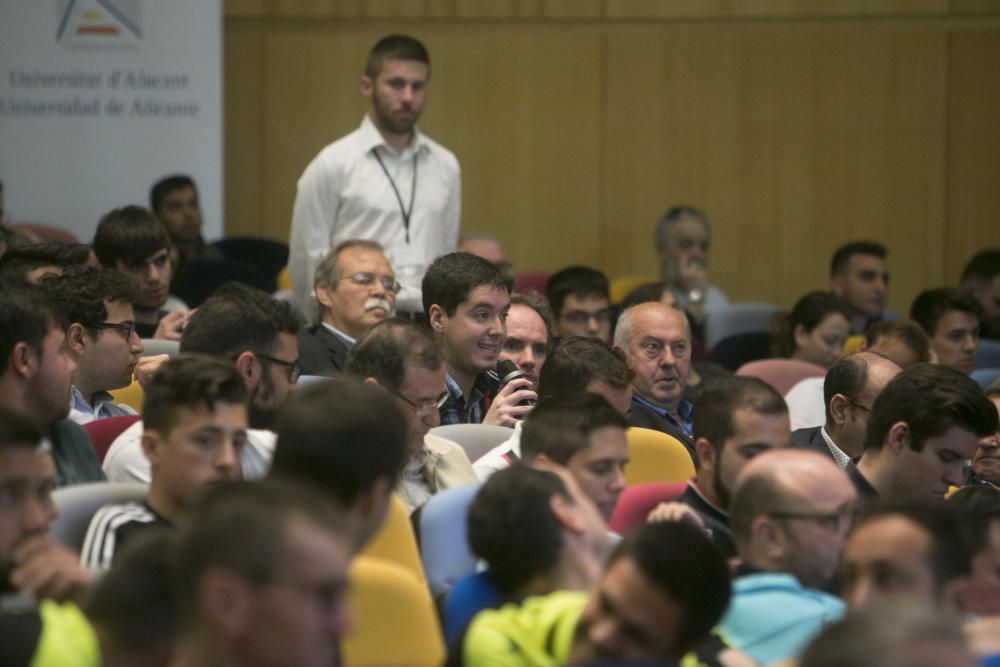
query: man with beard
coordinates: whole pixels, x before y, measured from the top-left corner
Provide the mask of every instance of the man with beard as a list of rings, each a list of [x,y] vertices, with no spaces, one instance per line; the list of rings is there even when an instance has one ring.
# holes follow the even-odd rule
[[[91,521],[81,550],[81,562],[91,570],[108,569],[126,542],[151,528],[162,527],[171,528],[186,518],[195,502],[210,484],[241,478],[240,459],[246,439],[247,414],[245,384],[231,365],[206,357],[190,356],[171,360],[157,370],[144,397],[142,447],[152,469],[149,493],[144,503],[109,504],[99,509]]]
[[[424,45],[408,35],[389,35],[376,43],[369,54],[365,72],[361,79],[361,93],[372,104],[359,129],[324,148],[305,170],[299,181],[291,224],[289,268],[294,290],[300,303],[311,303],[310,294],[317,265],[330,248],[350,238],[366,238],[380,242],[403,285],[400,306],[416,312],[420,307],[420,281],[432,260],[457,248],[460,210],[460,168],[454,154],[419,132],[415,126],[423,110],[430,73],[430,60]]]
[[[275,412],[291,391],[301,373],[298,359],[297,332],[300,327],[299,319],[287,303],[276,300],[263,292],[237,283],[228,283],[202,304],[188,322],[180,344],[181,354],[198,353],[233,363],[247,388],[249,424],[242,460],[243,476],[248,479],[263,478],[269,467],[275,444],[275,434],[270,430]],[[110,446],[102,466],[110,481],[150,481],[150,467],[141,444],[143,425],[139,421],[124,431]]]
[[[713,382],[697,400],[693,427],[697,457],[696,477],[688,482],[687,489],[676,501],[690,507],[701,519],[707,534],[718,549],[729,559],[736,555],[730,523],[730,500],[735,481],[745,465],[758,455],[770,450],[787,447],[790,443],[788,411],[783,399],[772,387],[758,378],[734,376]],[[665,512],[662,504],[650,518],[656,518],[658,512]]]
[[[329,376],[344,372],[346,365],[348,352],[370,327],[392,315],[399,285],[379,243],[356,239],[343,242],[325,256],[317,268],[314,283],[319,319],[315,324],[308,325],[297,334],[303,374]]]

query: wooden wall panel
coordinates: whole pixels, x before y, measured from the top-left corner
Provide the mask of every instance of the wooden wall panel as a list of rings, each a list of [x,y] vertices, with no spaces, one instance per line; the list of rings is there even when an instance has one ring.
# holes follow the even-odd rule
[[[609,42],[609,97],[607,171],[609,236],[607,268],[613,275],[654,268],[651,244],[652,224],[670,204],[687,203],[704,208],[714,223],[713,277],[725,291],[738,300],[766,297],[787,304],[809,289],[826,287],[828,259],[836,245],[859,236],[887,242],[892,248],[892,307],[900,309],[927,275],[938,281],[942,270],[943,164],[945,133],[945,36],[939,32],[913,31],[888,34],[873,30],[781,27],[737,28],[712,26],[700,28],[615,30]]]
[[[263,189],[262,152],[263,101],[265,97],[262,82],[263,60],[264,56],[262,30],[256,24],[227,27],[224,40],[224,133],[225,230],[227,235],[256,235],[275,236],[276,231],[263,224],[260,209],[262,201],[267,192]]]
[[[950,126],[947,181],[947,250],[946,279],[956,280],[970,257],[979,249],[987,247],[1000,247],[1000,32],[980,32],[963,31],[951,33],[949,69],[949,110]]]

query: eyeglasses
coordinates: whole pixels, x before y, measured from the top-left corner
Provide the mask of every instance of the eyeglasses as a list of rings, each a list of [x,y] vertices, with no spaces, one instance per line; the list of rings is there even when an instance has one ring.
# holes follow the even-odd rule
[[[842,534],[848,532],[854,524],[858,511],[854,506],[837,512],[825,513],[772,512],[767,515],[774,519],[787,519],[812,521],[829,530]]]
[[[394,294],[398,293],[401,289],[401,284],[392,276],[379,276],[370,272],[358,272],[350,276],[341,278],[341,281],[350,281],[355,284],[368,287],[374,285],[377,279],[380,286],[387,292]]]
[[[438,398],[432,401],[421,404],[416,403],[398,391],[381,382],[378,383],[392,394],[405,402],[414,409],[416,415],[421,418],[425,418],[438,411],[447,402],[450,395],[446,389]]]
[[[126,321],[119,323],[113,323],[105,322],[89,325],[92,328],[102,330],[116,330],[122,333],[126,340],[130,340],[135,331],[136,323],[133,321]]]
[[[559,318],[579,326],[586,325],[592,319],[596,320],[599,324],[608,323],[611,319],[611,309],[604,309],[593,313],[580,310],[575,310],[564,313]]]
[[[858,408],[866,412],[871,413],[872,408],[863,404],[852,397],[846,394],[841,394],[845,398],[853,405]]]
[[[298,359],[291,362],[267,355],[255,352],[256,357],[274,363],[284,366],[288,368],[288,382],[291,384],[296,384],[302,373],[302,367]]]

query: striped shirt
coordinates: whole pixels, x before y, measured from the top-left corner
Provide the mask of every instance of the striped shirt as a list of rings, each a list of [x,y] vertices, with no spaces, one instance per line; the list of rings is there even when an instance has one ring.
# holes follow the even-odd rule
[[[142,532],[156,526],[173,527],[169,522],[150,508],[147,503],[130,502],[122,504],[108,504],[99,509],[89,524],[81,552],[81,565],[92,570],[105,570],[110,568],[116,554],[127,540]]]

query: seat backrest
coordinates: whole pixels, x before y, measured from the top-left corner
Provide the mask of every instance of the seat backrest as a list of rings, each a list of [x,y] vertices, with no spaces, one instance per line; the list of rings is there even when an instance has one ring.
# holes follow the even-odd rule
[[[146,498],[149,490],[147,485],[136,483],[118,483],[98,482],[58,488],[53,492],[52,497],[58,513],[56,518],[49,527],[49,534],[54,540],[78,552],[82,547],[87,529],[94,514],[106,504],[131,502],[140,502]]]
[[[225,257],[229,259],[258,267],[263,273],[277,282],[277,278],[282,270],[288,264],[289,250],[288,245],[282,242],[260,237],[230,237],[217,240],[210,245],[216,249]]]
[[[227,282],[234,281],[271,293],[275,291],[277,274],[270,276],[254,265],[228,259],[201,258],[191,261],[184,268],[173,290],[176,295],[182,299],[192,308],[197,308],[220,287]]]
[[[709,352],[720,342],[726,338],[739,334],[756,333],[763,333],[770,334],[772,320],[775,314],[780,311],[780,307],[772,304],[752,303],[738,303],[723,307],[712,309],[706,312],[705,325],[706,330],[705,341],[706,348]]]
[[[362,551],[361,555],[369,556],[393,562],[407,569],[417,579],[423,582],[425,578],[413,529],[407,512],[401,501],[393,495],[390,499],[390,505],[382,525],[375,535]]]
[[[420,556],[431,592],[435,597],[447,591],[460,579],[476,571],[476,557],[472,554],[467,541],[467,520],[469,507],[481,485],[472,484],[444,490],[433,496],[420,510],[418,524]]]
[[[984,368],[974,370],[971,374],[971,378],[978,383],[980,387],[984,390],[988,388],[995,382],[1000,379],[1000,368]]]
[[[775,388],[781,395],[785,395],[801,380],[812,377],[824,377],[827,370],[818,365],[803,361],[791,359],[764,359],[745,364],[736,371],[736,375],[755,377],[759,378]]]
[[[134,380],[129,386],[109,392],[112,396],[113,402],[127,405],[141,414],[144,395],[144,391],[138,381]]]
[[[631,427],[626,431],[630,461],[625,470],[626,484],[631,485],[649,482],[684,482],[694,475],[694,464],[686,447],[678,440],[662,432],[650,429]]]
[[[619,304],[625,296],[634,289],[644,284],[657,281],[647,276],[635,275],[622,276],[611,279],[609,287],[609,293],[611,304]]]
[[[514,287],[515,291],[522,292],[529,290],[534,290],[541,294],[545,294],[545,287],[549,279],[553,275],[551,271],[539,270],[541,271],[530,271],[517,273],[514,278]]]
[[[1000,340],[984,339],[979,339],[977,347],[974,368],[978,369],[985,368],[1000,368]]]
[[[618,534],[623,535],[634,526],[645,522],[647,516],[659,503],[673,500],[684,493],[686,482],[654,482],[633,485],[626,488],[619,498],[609,523],[610,529]]]
[[[482,424],[451,424],[432,428],[430,432],[434,435],[450,440],[460,445],[465,452],[470,462],[473,463],[490,450],[510,438],[513,433],[513,429],[503,426]]]
[[[738,368],[747,363],[771,357],[772,351],[772,337],[770,333],[758,332],[752,332],[733,335],[722,340],[713,347],[708,353],[709,358],[731,372],[735,372]]]
[[[111,444],[123,431],[141,418],[139,415],[125,415],[96,420],[83,425],[90,439],[96,455],[102,463]]]
[[[355,558],[350,568],[351,583],[348,598],[355,623],[353,632],[342,642],[343,664],[347,667],[437,667],[444,662],[446,655],[442,632],[435,607],[426,585],[398,564],[363,555]]]
[[[149,339],[142,339],[144,350],[141,356],[151,356],[163,354],[167,354],[172,358],[179,356],[179,348],[180,340],[156,339]]]

